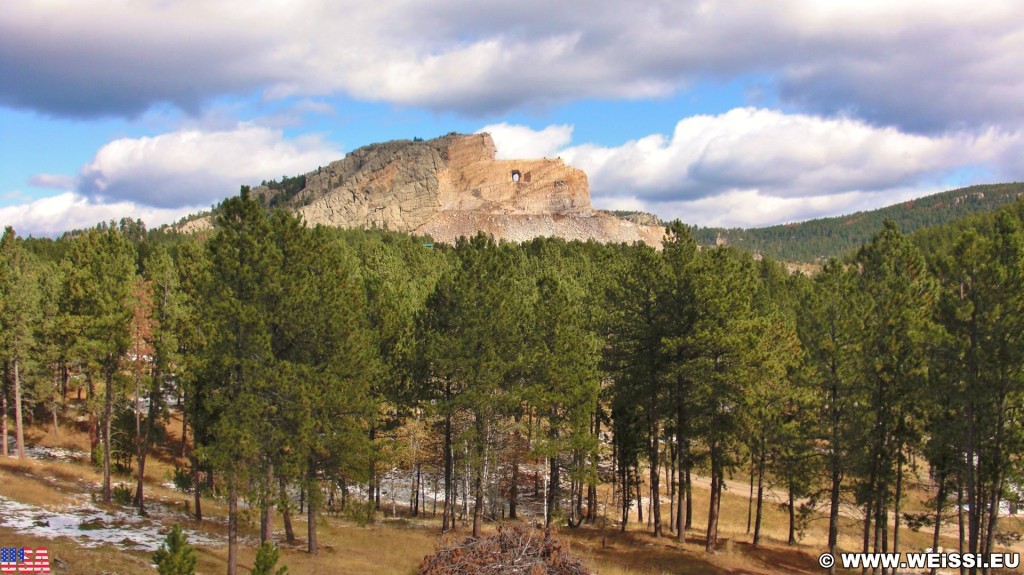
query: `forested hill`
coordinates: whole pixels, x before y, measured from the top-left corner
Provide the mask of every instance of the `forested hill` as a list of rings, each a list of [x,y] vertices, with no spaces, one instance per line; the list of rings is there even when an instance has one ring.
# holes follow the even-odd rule
[[[944,192],[875,210],[837,217],[816,219],[798,223],[751,229],[697,228],[692,231],[699,244],[708,245],[723,242],[759,254],[790,262],[819,262],[832,256],[839,257],[849,253],[868,242],[882,227],[885,220],[893,220],[903,233],[910,233],[923,228],[947,224],[973,213],[995,210],[1024,196],[1024,183],[980,185]]]

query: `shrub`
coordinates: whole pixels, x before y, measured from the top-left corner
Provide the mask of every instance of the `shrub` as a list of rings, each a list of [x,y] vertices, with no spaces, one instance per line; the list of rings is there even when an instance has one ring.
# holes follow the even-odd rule
[[[166,539],[165,543],[153,555],[154,562],[160,575],[194,575],[197,558],[196,552],[187,542],[187,537],[182,531],[179,525],[175,524]]]
[[[254,567],[250,575],[287,575],[288,571],[286,566],[282,566],[275,571],[274,569],[279,557],[279,551],[275,544],[268,543],[263,543],[258,550],[256,555]]]
[[[132,489],[127,485],[123,484],[119,484],[112,487],[112,498],[115,503],[125,506],[130,506],[133,504],[134,500]]]

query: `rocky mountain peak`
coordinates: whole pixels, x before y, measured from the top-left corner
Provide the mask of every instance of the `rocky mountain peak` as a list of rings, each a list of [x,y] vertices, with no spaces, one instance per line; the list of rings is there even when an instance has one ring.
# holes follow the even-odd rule
[[[628,221],[592,209],[586,173],[556,158],[499,160],[493,138],[487,133],[464,135],[453,133],[431,140],[403,140],[369,145],[352,151],[342,159],[301,176],[259,186],[251,191],[269,205],[288,207],[300,213],[308,223],[347,227],[375,227],[404,232],[430,235],[437,241],[451,243],[460,236],[470,236],[480,231],[513,241],[524,241],[539,236],[556,236],[568,239],[660,243],[662,228]]]

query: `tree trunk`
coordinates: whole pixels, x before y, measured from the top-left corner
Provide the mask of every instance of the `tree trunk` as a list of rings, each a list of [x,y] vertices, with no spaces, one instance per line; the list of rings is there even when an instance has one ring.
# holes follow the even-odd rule
[[[272,511],[273,469],[273,465],[268,463],[265,480],[265,485],[263,489],[261,505],[260,536],[261,544],[266,543],[272,540],[272,523],[271,525]]]
[[[311,466],[309,479],[308,492],[309,494],[306,508],[307,514],[307,552],[311,555],[318,555],[317,527],[316,522],[317,517],[316,510],[320,498],[319,487],[316,482],[315,473]]]
[[[642,497],[643,491],[642,476],[638,462],[635,467],[635,471],[634,475],[636,479],[636,501],[638,509],[637,516],[637,523],[642,526],[643,522],[643,512]]]
[[[185,457],[187,448],[187,410],[182,409],[181,413],[182,419],[181,434],[180,457]]]
[[[706,544],[705,551],[708,553],[714,553],[717,542],[718,530],[719,507],[718,503],[720,494],[719,484],[720,478],[719,465],[720,467],[720,460],[717,445],[712,444],[710,451],[711,469],[711,480],[708,522],[706,532]]]
[[[830,456],[831,462],[830,476],[831,480],[828,537],[828,544],[829,552],[835,557],[837,553],[840,499],[841,491],[841,475],[840,460],[838,450],[838,422],[834,419],[838,416],[834,414],[833,425],[833,439],[832,452]],[[835,568],[834,563],[829,569],[829,575],[835,575]]]
[[[755,462],[756,453],[752,451],[749,472],[748,513],[746,531],[748,534],[751,532],[753,516],[754,496]]]
[[[788,512],[789,518],[788,541],[788,545],[796,545],[795,528],[795,497],[792,478],[788,482]]]
[[[19,361],[16,356],[13,360],[13,373],[14,389],[15,411],[16,443],[19,459],[25,459],[26,455],[25,452],[23,422],[22,411],[22,397],[20,381],[19,365]]]
[[[87,387],[86,402],[89,413],[89,425],[90,447],[93,451],[100,443],[100,435],[98,429],[95,410],[93,405],[95,396],[95,386],[92,375],[92,369],[86,370]]]
[[[202,487],[200,477],[199,463],[196,455],[193,453],[191,460],[193,479],[194,507],[195,509],[195,519],[198,523],[202,521],[201,493]]]
[[[938,473],[938,482],[936,500],[936,505],[934,529],[933,533],[932,552],[938,553],[943,511],[943,507],[946,496],[946,478],[947,474],[944,470],[940,469]],[[933,567],[930,571],[931,575],[936,575],[937,568]]]
[[[376,454],[374,454],[376,434],[376,425],[372,423],[369,429],[370,453],[368,487],[368,502],[373,504],[374,511],[380,509],[379,493],[377,489],[376,462]]]
[[[660,448],[659,443],[660,429],[657,421],[654,421],[650,427],[651,431],[650,446],[649,450],[650,466],[649,472],[652,513],[650,515],[653,521],[653,534],[656,538],[662,536],[662,531],[660,501]]]
[[[903,463],[904,461],[902,441],[898,446],[897,459],[897,466],[896,487],[894,503],[894,526],[892,542],[892,553],[899,553],[900,549],[899,544],[900,519],[901,503],[903,492]]]
[[[766,461],[765,444],[763,436],[762,439],[762,449],[760,450],[757,473],[756,515],[753,539],[752,543],[755,547],[759,545],[760,540],[763,511],[764,475]]]
[[[673,532],[677,526],[675,515],[676,508],[675,501],[677,488],[676,481],[676,462],[678,455],[677,441],[669,440],[668,445],[669,452],[668,457],[669,461],[666,467],[666,480],[669,487],[669,509],[670,513],[669,522],[669,531]]]
[[[595,451],[591,453],[592,469],[595,475],[589,478],[587,484],[587,505],[588,509],[587,516],[587,522],[592,523],[596,522],[598,517],[598,500],[597,485],[599,481],[597,477],[599,460],[598,451],[600,444],[600,406],[594,417],[594,436],[597,440]]]
[[[518,518],[517,512],[518,496],[518,485],[520,473],[520,468],[518,438],[519,432],[516,430],[515,439],[515,446],[513,456],[511,475],[511,484],[509,492],[509,517],[512,521]]]
[[[687,527],[686,520],[688,513],[688,501],[686,497],[686,469],[688,457],[688,445],[682,438],[682,423],[680,423],[677,431],[678,437],[678,470],[679,484],[677,504],[678,508],[676,515],[676,530],[677,542],[681,544],[685,542],[685,532]],[[680,409],[680,422],[682,419],[682,409]]]
[[[444,486],[445,484],[444,504],[442,518],[442,534],[449,530],[449,523],[454,527],[454,506],[453,483],[453,470],[452,427],[451,414],[447,414],[445,420],[444,443]]]
[[[295,536],[291,520],[291,503],[288,496],[285,483],[283,479],[279,479],[280,497],[280,502],[283,519],[283,523],[287,542],[292,543],[295,541]]]
[[[629,479],[628,465],[622,464],[620,466],[621,492],[621,510],[622,514],[621,527],[621,531],[625,533],[629,518],[629,511],[631,504],[631,489]]]
[[[474,474],[474,500],[472,536],[475,538],[481,537],[483,516],[484,500],[483,482],[484,480],[484,464],[486,456],[486,450],[485,445],[486,439],[484,419],[479,413],[476,417],[477,445],[477,456],[478,460]]]
[[[159,399],[160,388],[159,384],[160,376],[154,369],[153,382],[149,396],[149,404],[147,409],[146,424],[143,431],[140,427],[137,406],[136,413],[136,421],[138,444],[138,451],[137,455],[138,465],[138,478],[135,499],[135,503],[140,515],[145,516],[144,501],[144,473],[146,461],[156,427],[157,407]]]
[[[686,498],[685,521],[685,529],[692,529],[692,512],[693,508],[692,493],[692,485],[690,464],[688,463],[686,467]]]
[[[545,525],[550,526],[551,520],[553,515],[560,510],[560,503],[561,499],[560,494],[561,489],[560,482],[560,468],[557,456],[553,456],[548,459],[549,465],[549,477],[546,496],[546,505],[547,511]]]
[[[964,488],[962,479],[958,477],[957,494],[958,524],[958,532],[959,536],[958,541],[958,552],[962,555],[965,551],[964,545],[965,541],[965,525],[963,507],[964,509]],[[961,566],[960,571],[962,575],[965,573],[965,568]]]
[[[0,382],[0,409],[2,409],[2,415],[0,415],[0,434],[2,434],[2,453],[4,458],[9,457],[8,434],[8,424],[7,381],[7,377],[8,365],[5,361],[3,368],[2,379]]]
[[[104,451],[103,466],[102,502],[105,504],[111,504],[111,472],[110,465],[111,447],[110,443],[111,437],[111,427],[113,400],[113,380],[114,374],[112,369],[107,368],[106,375],[104,414],[103,445]]]
[[[229,483],[229,493],[228,502],[229,506],[228,515],[228,554],[227,575],[237,575],[238,547],[238,499],[235,481],[232,477]]]

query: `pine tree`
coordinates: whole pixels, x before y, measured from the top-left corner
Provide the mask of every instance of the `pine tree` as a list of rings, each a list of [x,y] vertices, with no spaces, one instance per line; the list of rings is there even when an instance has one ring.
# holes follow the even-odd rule
[[[267,542],[263,542],[257,551],[251,575],[287,575],[288,571],[286,566],[275,569],[279,556],[279,550],[276,545]]]
[[[39,281],[29,254],[25,252],[21,239],[17,237],[13,229],[8,225],[0,239],[0,305],[0,355],[11,375],[15,412],[16,444],[20,460],[25,458],[23,411],[25,365],[30,360],[40,319],[40,300]],[[5,454],[7,447],[6,432],[3,437]],[[3,416],[6,422],[7,415],[5,410]]]
[[[936,293],[935,284],[919,251],[891,222],[887,222],[884,230],[859,252],[856,261],[858,268],[857,283],[866,300],[861,361],[863,378],[857,397],[863,404],[857,428],[863,433],[853,441],[863,447],[855,459],[859,476],[859,500],[866,507],[863,540],[864,552],[873,541],[874,552],[898,551],[900,510],[906,452],[917,445],[927,370],[925,345],[935,334],[932,316]],[[894,512],[893,538],[891,548],[888,541],[888,519],[890,510]]]
[[[110,432],[113,416],[113,406],[117,392],[115,387],[123,361],[131,342],[129,327],[132,315],[131,291],[136,271],[134,246],[112,226],[91,229],[73,242],[68,279],[69,304],[79,329],[75,345],[77,352],[86,364],[90,379],[95,372],[102,376],[105,384],[102,423],[103,472],[102,499],[104,503],[110,503]]]
[[[176,523],[168,534],[164,544],[154,553],[153,560],[160,575],[194,575],[197,561],[197,555],[193,547],[187,543],[187,537]]]
[[[751,309],[756,284],[751,257],[727,248],[700,251],[695,264],[694,290],[698,308],[690,341],[694,353],[684,368],[689,378],[697,383],[694,390],[695,419],[699,424],[701,438],[708,450],[711,478],[711,489],[706,538],[706,552],[713,552],[717,543],[718,521],[726,471],[737,464],[747,392],[755,370],[751,351],[757,348],[758,324]]]
[[[523,327],[517,314],[522,308],[523,287],[516,275],[511,250],[480,234],[470,240],[460,239],[455,249],[456,267],[440,280],[428,300],[420,329],[425,335],[423,356],[428,369],[425,380],[437,385],[438,405],[445,419],[445,468],[446,502],[443,522],[445,530],[452,517],[453,419],[459,413],[467,414],[472,424],[463,436],[470,444],[469,462],[472,470],[473,532],[479,537],[483,519],[485,464],[489,456],[492,423],[513,412],[515,400],[501,391],[511,372],[518,366]]]
[[[174,264],[165,248],[157,247],[145,258],[144,267],[146,282],[137,282],[137,321],[133,321],[134,326],[149,328],[136,334],[150,352],[148,375],[144,391],[148,405],[146,415],[142,417],[140,408],[136,405],[136,430],[137,484],[134,503],[140,514],[145,514],[144,499],[144,478],[146,458],[158,431],[157,419],[165,416],[166,407],[164,403],[165,379],[172,374],[178,358],[178,336],[182,313],[177,273]],[[136,373],[136,400],[137,404],[142,394],[142,373]],[[136,356],[136,363],[142,359]],[[145,311],[148,307],[148,320]]]
[[[811,392],[818,398],[820,439],[826,447],[829,502],[828,547],[835,554],[838,541],[841,498],[843,490],[843,479],[849,475],[851,453],[855,445],[853,432],[857,425],[852,414],[855,398],[854,392],[862,378],[861,357],[864,308],[863,298],[855,283],[856,276],[837,260],[830,260],[812,280],[798,280],[800,308],[797,327],[803,349],[804,367],[801,377]]]
[[[1012,454],[1024,439],[1013,413],[1024,407],[1024,299],[1019,290],[1024,277],[1024,233],[1019,212],[1008,210],[996,214],[989,225],[964,231],[937,267],[944,288],[939,317],[948,336],[944,341],[945,357],[955,358],[955,362],[946,362],[946,373],[937,373],[934,380],[949,392],[932,394],[939,400],[932,404],[933,427],[942,428],[948,417],[963,424],[954,428],[961,434],[935,433],[930,452],[932,462],[940,471],[940,482],[953,471],[959,475],[967,496],[967,552],[992,552],[1000,504],[1007,480],[1020,472],[1020,465]],[[941,499],[936,503],[937,517],[941,514]]]
[[[264,441],[272,432],[274,401],[266,394],[273,386],[276,375],[271,345],[270,316],[280,288],[280,253],[273,244],[269,222],[258,201],[250,196],[244,186],[240,195],[224,201],[215,221],[216,235],[206,243],[211,268],[210,285],[204,290],[211,329],[209,344],[204,351],[211,379],[211,388],[204,398],[208,412],[212,414],[209,430],[212,442],[203,449],[211,463],[220,471],[228,492],[228,575],[235,575],[237,568],[238,502],[241,492],[252,482],[263,476],[261,457],[265,445]]]

